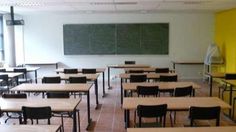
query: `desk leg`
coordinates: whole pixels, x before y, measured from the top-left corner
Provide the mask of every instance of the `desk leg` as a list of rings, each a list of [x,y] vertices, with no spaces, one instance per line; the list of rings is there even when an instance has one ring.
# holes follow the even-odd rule
[[[37,70],[35,70],[35,83],[37,83]]]
[[[99,102],[98,99],[98,82],[96,78],[95,83],[95,89],[96,101],[96,105],[95,109],[98,109]]]
[[[105,92],[105,72],[101,73],[103,74],[103,96],[101,97],[105,97],[106,93]]]
[[[73,111],[73,132],[77,132],[77,122],[76,111],[76,107]]]
[[[212,94],[212,86],[213,80],[211,75],[210,78],[210,85],[209,83],[210,87],[210,91],[209,95],[211,98]]]
[[[229,100],[229,105],[232,106],[232,93],[233,87],[234,86],[230,85],[230,89]],[[232,110],[230,108],[229,111],[229,117],[231,117]]]
[[[110,84],[110,67],[108,67],[108,89],[112,89],[112,88]]]
[[[87,95],[87,111],[88,121],[88,125],[86,129],[87,130],[89,130],[90,124],[91,126],[92,119],[90,117],[90,93],[88,90]]]
[[[125,121],[125,127],[126,129],[130,127],[129,121],[130,121],[129,117],[130,119],[130,114],[129,110],[125,110],[124,114],[125,112],[125,116],[126,120],[125,118],[126,123]]]
[[[123,90],[122,81],[122,77],[121,79],[121,106],[123,103]]]

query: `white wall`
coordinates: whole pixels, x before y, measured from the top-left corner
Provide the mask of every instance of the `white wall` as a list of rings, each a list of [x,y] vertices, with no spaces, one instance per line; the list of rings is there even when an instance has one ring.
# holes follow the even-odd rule
[[[186,61],[203,61],[206,51],[208,45],[213,42],[214,28],[214,17],[213,13],[167,13],[145,14],[90,14],[68,13],[49,13],[41,12],[43,13],[34,12],[36,13],[22,14],[25,21],[24,31],[25,53],[25,61],[29,62],[32,61],[48,61],[52,60],[61,62],[60,66],[77,67],[105,67],[109,64],[117,64],[122,63],[126,60],[136,60],[137,63],[148,64],[155,66],[163,67],[167,66],[172,67],[170,60]],[[169,55],[64,55],[63,50],[63,24],[105,23],[157,23],[159,22],[166,22],[170,24],[169,47]],[[200,77],[199,72],[202,72],[202,67],[197,66],[193,68],[186,68],[183,66],[178,66],[177,69],[181,74],[182,78],[195,78]],[[192,74],[189,74],[190,70]]]

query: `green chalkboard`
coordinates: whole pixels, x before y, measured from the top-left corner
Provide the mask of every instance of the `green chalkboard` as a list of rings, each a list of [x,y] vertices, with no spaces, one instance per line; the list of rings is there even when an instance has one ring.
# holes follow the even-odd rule
[[[64,52],[65,55],[92,54],[90,55],[103,54],[168,54],[169,48],[169,23],[152,23],[150,24],[67,24],[63,25]]]

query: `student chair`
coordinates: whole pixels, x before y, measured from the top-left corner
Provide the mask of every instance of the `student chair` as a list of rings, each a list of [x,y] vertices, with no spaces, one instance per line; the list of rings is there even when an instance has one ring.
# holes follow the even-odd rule
[[[177,75],[160,75],[160,77],[159,81],[162,82],[177,82]],[[169,93],[172,97],[174,90],[175,89],[170,89],[164,90],[163,89],[158,92],[163,93]]]
[[[157,86],[137,86],[137,91],[138,97],[143,96],[141,97],[152,96],[157,97],[159,93],[159,87]]]
[[[32,80],[27,77],[27,69],[25,68],[16,68],[15,67],[14,72],[24,73],[23,74],[19,79],[18,77],[18,81],[21,85],[21,83],[28,83],[28,82],[32,83]]]
[[[130,78],[130,82],[146,82],[147,80],[147,75],[142,74],[144,75],[132,75],[131,73]]]
[[[169,73],[169,68],[156,68],[155,71],[157,73]]]
[[[162,104],[158,105],[138,105],[137,108],[138,123],[139,124],[135,126],[142,127],[165,127],[166,119],[167,108],[167,104]],[[156,118],[156,121],[154,122],[142,122],[142,118]],[[134,120],[136,125],[136,114],[135,116],[134,115],[135,119]]]
[[[25,94],[4,94],[3,93],[2,98],[11,99],[26,99],[27,97],[27,95]],[[9,119],[19,119],[19,118],[21,115],[21,113],[17,112],[9,112],[11,113],[7,112],[6,111],[7,119],[5,119],[5,122],[6,124]]]
[[[191,97],[192,95],[193,87],[191,86],[186,86],[184,87],[179,87],[175,88],[174,93],[174,97],[184,97],[188,96]],[[173,126],[172,117],[172,112],[170,112],[170,114],[171,126]],[[174,124],[176,121],[176,111],[174,111]]]
[[[47,98],[68,98],[70,97],[69,92],[47,92]],[[72,117],[73,114],[69,112],[54,112],[53,111],[52,116],[59,117],[58,114],[59,114],[61,118],[62,128],[64,131],[64,122],[63,118],[65,117],[69,118],[73,118]],[[78,119],[79,125],[80,123],[79,110],[75,110],[78,112]],[[80,125],[79,126],[79,132],[80,130]]]
[[[43,77],[42,82],[43,83],[61,83],[61,78],[58,76],[54,76],[56,77]]]
[[[45,119],[49,120],[48,121],[48,124],[50,124],[50,120],[52,116],[51,107],[48,106],[44,107],[34,107],[22,106],[23,120],[24,118],[24,124],[27,124],[27,120],[29,119],[31,120],[31,124],[35,123],[34,122],[33,120],[36,120],[37,125],[38,124],[38,120]]]
[[[96,69],[82,69],[82,73],[85,74],[96,74]]]
[[[86,76],[82,77],[69,77],[69,83],[86,83],[87,81],[87,80]]]
[[[3,74],[1,75],[0,76],[0,80],[2,80],[2,82],[0,82],[0,89],[1,93],[8,92],[9,92],[9,85],[11,80],[9,80],[9,78],[7,74]]]
[[[0,71],[1,72],[6,72],[6,69],[5,68],[1,68]]]
[[[224,101],[224,92],[229,92],[230,90],[228,85],[224,83],[223,85],[219,86],[219,88],[218,95],[220,99],[221,97]],[[228,80],[235,80],[236,78],[236,74],[232,73],[229,73],[225,74],[225,79]],[[221,92],[221,96],[220,98],[220,94]],[[222,93],[221,91],[222,89]],[[233,91],[235,91],[234,89]]]
[[[128,64],[135,64],[137,62],[133,61],[126,61],[123,63]]]
[[[144,73],[144,71],[142,70],[129,70],[128,73]]]
[[[194,121],[197,120],[210,120],[215,119],[216,121],[216,126],[219,126],[220,124],[220,113],[221,109],[220,106],[210,107],[201,107],[191,106],[189,111],[190,125],[190,126],[194,126]]]
[[[67,74],[77,74],[78,73],[78,69],[72,68],[74,69],[64,69],[64,73]]]

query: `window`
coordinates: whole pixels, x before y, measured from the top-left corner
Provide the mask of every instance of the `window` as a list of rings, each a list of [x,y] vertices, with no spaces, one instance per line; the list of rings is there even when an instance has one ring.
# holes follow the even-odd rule
[[[4,45],[3,42],[4,44],[3,37],[4,37],[3,34],[3,16],[0,15],[0,61],[3,61],[4,59]]]

